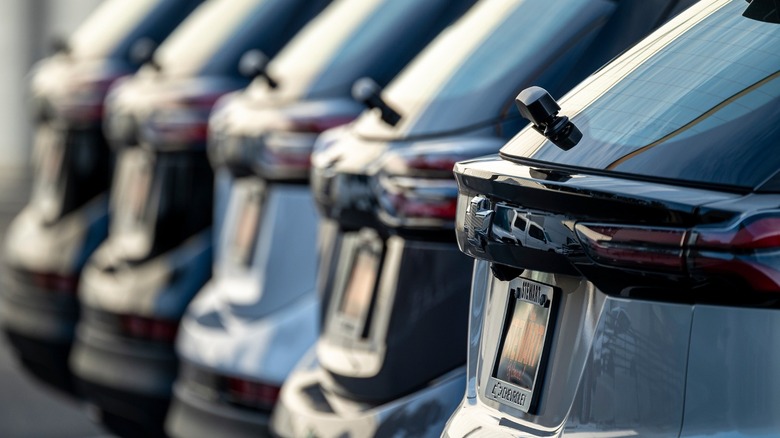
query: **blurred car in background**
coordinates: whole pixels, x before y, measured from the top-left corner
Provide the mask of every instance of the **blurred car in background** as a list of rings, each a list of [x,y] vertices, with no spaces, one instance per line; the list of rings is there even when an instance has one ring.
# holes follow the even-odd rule
[[[525,123],[511,111],[511,95],[534,81],[561,93],[667,19],[681,1],[576,1],[561,3],[539,0],[479,2],[463,18],[442,34],[383,92],[374,84],[360,80],[353,89],[355,96],[373,108],[348,127],[326,131],[318,140],[313,158],[312,187],[331,237],[331,249],[319,267],[325,289],[323,329],[313,354],[285,382],[272,421],[273,433],[284,436],[438,436],[464,393],[469,292],[473,262],[458,251],[453,230],[458,189],[451,173],[455,161],[494,152]]]
[[[589,78],[558,103],[537,86],[522,92],[517,97],[519,108],[533,124],[501,148],[500,154],[455,165],[459,189],[457,236],[462,251],[477,259],[472,294],[468,392],[444,432],[448,437],[569,436],[776,436],[780,356],[771,342],[780,327],[778,258],[780,158],[775,152],[780,138],[780,10],[773,0],[699,2]],[[546,249],[521,245],[525,228],[515,223],[518,218],[536,223],[551,240]]]
[[[156,46],[199,4],[200,0],[146,0],[129,3],[121,0],[110,0],[102,4],[53,55],[37,64],[31,76],[32,100],[35,134],[33,157],[34,185],[31,200],[9,228],[4,246],[6,264],[4,271],[0,315],[4,330],[25,368],[45,382],[69,393],[75,391],[67,362],[79,313],[77,294],[79,276],[86,260],[107,234],[108,214],[107,200],[112,168],[112,157],[102,132],[103,100],[110,85],[118,78],[133,72],[150,57]]]
[[[308,185],[309,154],[320,131],[350,121],[365,107],[349,97],[353,81],[367,74],[384,85],[439,32],[467,9],[473,1],[361,0],[338,0],[331,5],[303,29],[267,66],[257,67],[258,77],[247,89],[224,98],[211,116],[209,153],[215,170],[229,186],[222,230],[218,236],[213,278],[191,303],[178,334],[177,351],[182,361],[166,428],[171,436],[189,437],[222,435],[251,436],[265,433],[281,384],[302,355],[314,344],[318,333],[318,301],[316,293],[317,235],[318,218]]]
[[[92,254],[83,271],[79,291],[82,312],[70,361],[80,389],[106,426],[120,434],[160,435],[177,368],[173,345],[180,316],[195,293],[201,288],[211,274],[211,219],[213,180],[205,149],[208,116],[214,102],[225,93],[246,86],[249,80],[239,73],[240,59],[251,50],[261,50],[272,57],[296,31],[325,5],[327,1],[253,0],[210,0],[202,5],[163,43],[153,57],[135,76],[116,85],[106,99],[106,135],[118,155],[111,199],[112,216],[108,239]]]

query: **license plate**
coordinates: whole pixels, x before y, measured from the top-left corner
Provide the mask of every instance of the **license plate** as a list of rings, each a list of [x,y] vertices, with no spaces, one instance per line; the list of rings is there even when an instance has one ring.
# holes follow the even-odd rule
[[[372,233],[362,233],[357,238],[353,247],[355,251],[347,256],[348,266],[341,281],[341,285],[339,289],[343,291],[338,304],[337,313],[340,329],[344,334],[354,338],[361,338],[367,336],[367,325],[373,300],[375,296],[381,266],[383,251],[382,239]]]
[[[559,291],[554,287],[525,279],[518,278],[512,281],[507,288],[506,309],[502,326],[502,334],[485,391],[485,397],[524,412],[533,413],[537,405],[553,329]]]
[[[238,201],[237,210],[237,216],[233,228],[231,229],[232,237],[230,240],[230,253],[234,261],[241,265],[248,266],[252,263],[255,246],[259,229],[261,208],[262,204],[262,187],[259,187],[254,184],[239,187],[236,183],[236,192],[240,189],[244,192]]]

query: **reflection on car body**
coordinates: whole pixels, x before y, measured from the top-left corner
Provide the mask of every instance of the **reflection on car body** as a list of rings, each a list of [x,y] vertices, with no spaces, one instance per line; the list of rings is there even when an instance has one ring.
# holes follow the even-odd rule
[[[463,401],[448,423],[444,436],[548,436],[551,429],[565,435],[701,436],[706,435],[752,436],[780,431],[774,395],[780,386],[772,371],[780,359],[776,351],[750,333],[773,331],[780,325],[776,296],[780,285],[776,252],[779,160],[767,153],[780,137],[780,81],[780,25],[745,14],[746,2],[723,0],[697,3],[583,82],[560,101],[561,112],[582,130],[582,139],[565,151],[532,128],[522,131],[501,149],[501,154],[456,164],[460,198],[457,231],[460,249],[477,259],[474,279],[469,372],[470,385]],[[495,348],[510,340],[497,321],[508,311],[503,298],[517,281],[533,281],[562,291],[558,317],[547,328],[553,338],[536,411],[525,412],[488,394]],[[552,253],[501,240],[498,234],[474,240],[467,207],[474,204],[491,213],[507,207],[519,213],[543,216],[545,229],[561,231],[547,234],[566,245]]]

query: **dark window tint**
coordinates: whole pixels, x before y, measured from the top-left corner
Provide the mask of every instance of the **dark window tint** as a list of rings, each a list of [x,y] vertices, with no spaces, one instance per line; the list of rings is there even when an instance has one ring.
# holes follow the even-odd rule
[[[546,240],[545,237],[543,230],[537,226],[532,224],[530,228],[529,229],[529,235],[533,238],[543,242]]]
[[[569,115],[583,133],[583,140],[570,151],[564,151],[547,142],[534,131],[526,130],[502,150],[503,154],[569,165],[648,176],[753,188],[780,169],[780,154],[776,153],[780,138],[780,26],[743,17],[747,4],[741,0],[700,3],[628,52],[570,94],[562,103],[562,114]]]
[[[522,217],[518,216],[517,216],[514,221],[514,227],[520,230],[525,230],[526,226],[526,222]]]
[[[107,56],[131,30],[147,17],[152,10],[167,0],[136,0],[132,1],[118,0],[108,0],[101,4],[76,31],[69,40],[69,44],[74,56],[81,58],[97,58]]]

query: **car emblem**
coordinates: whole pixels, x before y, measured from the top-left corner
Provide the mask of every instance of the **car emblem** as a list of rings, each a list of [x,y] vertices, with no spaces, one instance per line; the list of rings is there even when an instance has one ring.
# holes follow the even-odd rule
[[[487,242],[493,212],[490,205],[490,201],[485,196],[477,196],[472,198],[467,209],[466,214],[464,227],[468,242],[481,252],[484,252]]]

